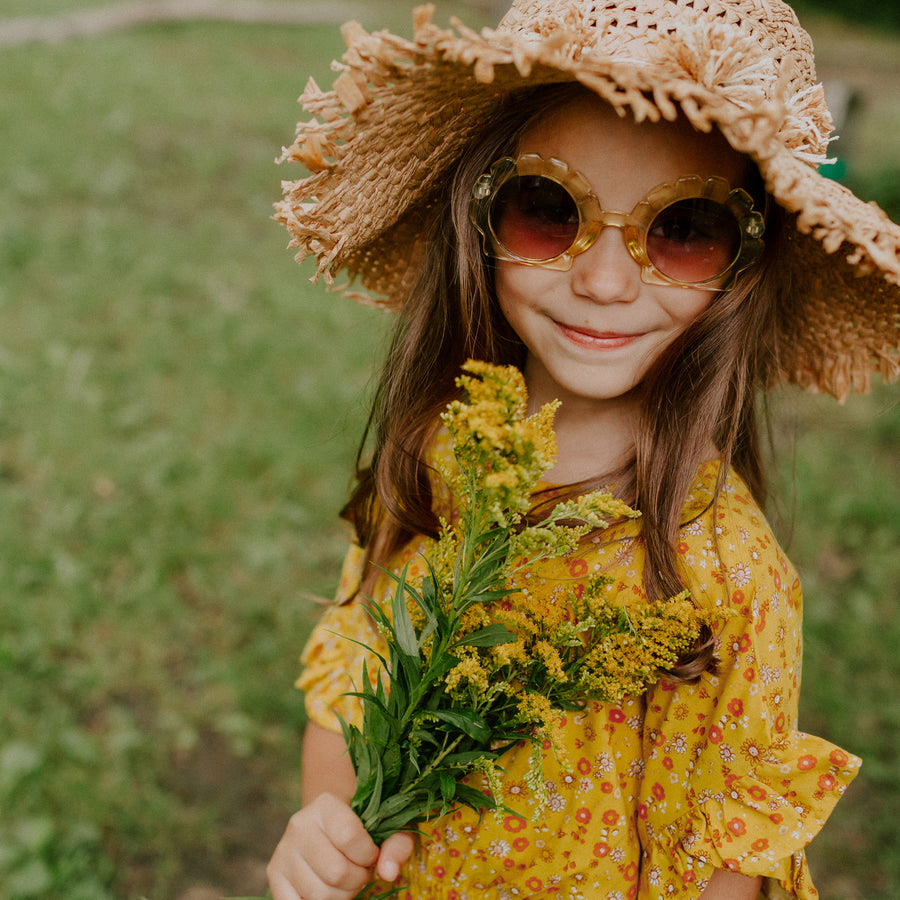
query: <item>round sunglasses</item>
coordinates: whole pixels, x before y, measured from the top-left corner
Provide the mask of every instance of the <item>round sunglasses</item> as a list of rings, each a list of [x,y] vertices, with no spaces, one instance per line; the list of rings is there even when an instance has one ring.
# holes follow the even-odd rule
[[[576,256],[590,248],[605,226],[621,228],[627,250],[641,267],[641,276],[644,283],[726,291],[733,286],[737,274],[756,262],[763,249],[764,220],[747,192],[718,177],[687,176],[653,189],[628,213],[604,210],[585,177],[560,160],[529,152],[514,159],[507,157],[498,160],[475,184],[469,210],[470,220],[482,235],[484,252],[493,258],[568,272]]]

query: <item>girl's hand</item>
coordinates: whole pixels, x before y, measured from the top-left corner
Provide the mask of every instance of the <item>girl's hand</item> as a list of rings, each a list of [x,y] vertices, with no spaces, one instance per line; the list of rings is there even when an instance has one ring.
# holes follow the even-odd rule
[[[330,793],[322,793],[293,816],[268,865],[267,873],[273,900],[350,900],[375,876],[387,881],[394,881],[413,850],[413,837],[408,834],[397,834],[388,839],[379,850],[347,803]]]

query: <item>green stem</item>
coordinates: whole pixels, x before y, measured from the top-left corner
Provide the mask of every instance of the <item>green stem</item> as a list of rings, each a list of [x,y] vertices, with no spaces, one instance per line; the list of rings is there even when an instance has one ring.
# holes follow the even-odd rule
[[[408,793],[415,789],[416,785],[425,779],[434,769],[438,767],[449,754],[454,751],[465,735],[459,734],[429,763],[415,781],[401,789],[400,793]]]
[[[403,794],[409,794],[415,791],[418,787],[443,761],[449,754],[455,750],[465,736],[461,734],[456,737],[432,759],[422,772],[412,781],[402,787],[398,793]],[[375,812],[371,820],[363,822],[367,831],[371,834],[378,830],[381,820],[380,809]]]

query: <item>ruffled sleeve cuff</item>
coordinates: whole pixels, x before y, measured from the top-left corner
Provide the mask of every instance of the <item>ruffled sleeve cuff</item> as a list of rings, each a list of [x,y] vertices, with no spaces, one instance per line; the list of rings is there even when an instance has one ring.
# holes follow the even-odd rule
[[[711,778],[702,779],[707,788],[687,793],[685,813],[664,825],[659,822],[673,811],[665,805],[665,787],[658,783],[644,785],[644,797],[639,809],[646,853],[648,890],[641,898],[696,898],[716,867],[766,879],[761,897],[794,897],[809,900],[818,896],[810,878],[803,849],[820,830],[860,766],[862,761],[820,738],[793,731],[779,743],[759,752],[743,774],[730,774],[721,786],[710,787]]]
[[[305,705],[308,718],[327,730],[340,731],[339,716],[349,723],[362,726],[362,705],[359,698],[346,696],[347,692],[360,691],[364,662],[373,685],[382,665],[376,654],[385,655],[387,650],[385,643],[362,603],[351,600],[359,586],[363,560],[363,550],[352,546],[345,561],[335,603],[327,608],[312,633],[302,653],[301,662],[304,668],[296,684],[305,694]]]

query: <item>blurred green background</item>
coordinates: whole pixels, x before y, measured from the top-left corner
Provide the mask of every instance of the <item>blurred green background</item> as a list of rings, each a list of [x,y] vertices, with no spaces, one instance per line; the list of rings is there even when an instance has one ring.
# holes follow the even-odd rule
[[[344,496],[387,317],[324,293],[285,251],[286,235],[269,219],[281,178],[298,176],[273,164],[300,113],[295,101],[309,75],[330,84],[329,61],[343,50],[335,22],[356,13],[366,26],[410,32],[408,0],[321,4],[283,2],[283,7],[312,9],[323,24],[287,26],[200,21],[156,24],[53,42],[10,43],[10,22],[0,21],[0,647],[0,900],[136,898],[194,900],[263,891],[265,863],[298,799],[301,698],[292,685],[318,597],[332,593],[345,539],[336,513]],[[774,399],[778,531],[806,581],[807,631],[802,726],[864,756],[863,771],[811,852],[817,883],[826,900],[900,897],[900,722],[898,645],[900,420],[894,387],[846,404],[782,391]],[[820,73],[849,114],[834,173],[900,218],[900,34],[888,8],[866,3],[879,28],[837,16],[844,4],[816,1],[807,22],[820,50]],[[5,0],[0,17],[52,16],[81,9],[80,0]],[[457,12],[473,27],[491,22],[488,0],[438,5],[440,22]]]

